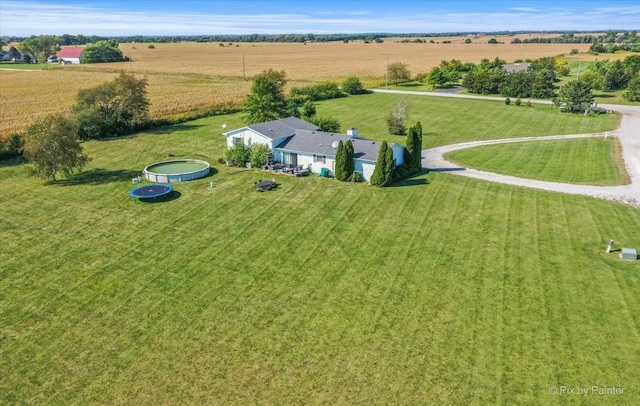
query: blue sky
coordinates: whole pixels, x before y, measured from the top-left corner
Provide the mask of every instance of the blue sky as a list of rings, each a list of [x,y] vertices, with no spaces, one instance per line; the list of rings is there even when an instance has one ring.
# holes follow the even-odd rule
[[[229,0],[168,0],[142,1],[106,0],[102,1],[54,0],[26,1],[0,0],[0,36],[23,36],[49,34],[76,34],[109,36],[126,35],[202,35],[212,34],[351,33],[384,32],[405,33],[478,32],[509,30],[625,30],[640,29],[640,2],[636,0],[541,0],[519,1],[451,0],[447,1],[409,0],[362,1],[358,0],[279,0],[259,1]]]

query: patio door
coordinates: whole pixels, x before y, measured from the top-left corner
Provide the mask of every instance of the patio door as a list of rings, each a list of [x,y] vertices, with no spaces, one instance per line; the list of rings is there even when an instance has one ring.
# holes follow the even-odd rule
[[[297,166],[297,154],[295,153],[284,153],[283,155],[283,159],[284,163],[289,165],[296,166]]]

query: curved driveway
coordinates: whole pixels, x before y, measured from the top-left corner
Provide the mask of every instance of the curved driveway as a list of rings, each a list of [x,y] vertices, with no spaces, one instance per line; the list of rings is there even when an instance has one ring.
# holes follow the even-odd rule
[[[626,203],[640,208],[640,107],[636,106],[608,105],[599,105],[604,108],[619,111],[622,115],[621,127],[609,133],[591,134],[582,134],[516,138],[468,142],[444,146],[423,150],[423,157],[422,166],[434,171],[449,171],[453,174],[500,183],[564,193],[584,195]],[[623,156],[630,178],[630,184],[619,186],[601,186],[581,185],[534,180],[499,174],[461,167],[445,159],[444,154],[457,150],[471,147],[494,144],[541,140],[592,137],[602,137],[607,136],[617,136],[623,147]],[[402,91],[377,89],[373,92],[444,97],[451,97],[496,100],[503,100],[502,98],[430,92]],[[545,100],[531,100],[532,103],[551,104]]]

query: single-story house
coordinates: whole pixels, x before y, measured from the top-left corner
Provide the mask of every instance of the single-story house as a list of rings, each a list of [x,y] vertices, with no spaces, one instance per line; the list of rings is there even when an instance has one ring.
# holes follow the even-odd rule
[[[67,47],[62,47],[60,51],[56,55],[60,61],[64,64],[81,64],[81,54],[85,47],[69,46],[65,46]]]
[[[350,129],[347,134],[339,134],[320,131],[319,127],[295,117],[288,117],[281,119],[247,126],[224,133],[227,143],[227,147],[231,148],[239,144],[249,145],[258,144],[266,144],[272,151],[274,160],[294,167],[301,166],[308,169],[312,172],[320,174],[323,169],[328,172],[329,176],[333,176],[335,165],[335,156],[339,141],[351,140],[354,148],[354,161],[355,171],[360,173],[365,181],[368,181],[373,173],[381,143],[360,138],[356,128]],[[404,146],[393,143],[387,143],[393,152],[395,166],[402,165],[404,156]]]

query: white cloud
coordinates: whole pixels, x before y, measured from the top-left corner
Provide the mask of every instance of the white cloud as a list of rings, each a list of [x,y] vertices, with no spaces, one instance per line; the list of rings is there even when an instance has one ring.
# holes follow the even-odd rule
[[[403,13],[401,9],[394,14],[355,10],[336,13],[326,12],[313,15],[294,13],[252,14],[180,13],[158,12],[137,12],[121,9],[68,5],[54,5],[43,3],[3,0],[0,4],[0,35],[23,36],[46,34],[123,35],[186,35],[237,34],[324,33],[391,32],[432,32],[520,30],[576,30],[639,29],[640,6],[615,6],[592,8],[538,10],[533,7],[516,7],[500,13],[465,12],[447,13],[438,12],[414,13]]]
[[[508,8],[508,10],[518,11],[525,12],[536,12],[540,11],[539,9],[532,7],[511,7],[513,8]]]

